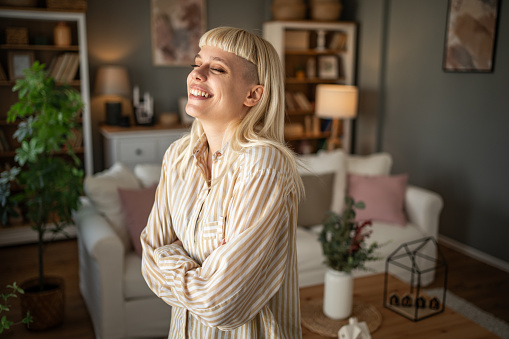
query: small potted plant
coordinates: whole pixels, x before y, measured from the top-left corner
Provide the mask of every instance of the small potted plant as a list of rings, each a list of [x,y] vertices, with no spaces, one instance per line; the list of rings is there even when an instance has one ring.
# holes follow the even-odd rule
[[[375,252],[381,246],[375,241],[368,247],[365,242],[371,233],[370,227],[372,223],[368,221],[359,222],[355,220],[356,215],[355,210],[365,208],[364,202],[355,202],[353,198],[346,196],[345,201],[345,206],[342,216],[330,211],[323,221],[323,228],[319,236],[328,269],[325,276],[324,293],[324,303],[323,310],[325,315],[333,319],[344,319],[349,317],[352,311],[353,303],[353,282],[352,271],[356,269],[367,270],[364,262],[379,260]]]
[[[8,113],[8,123],[17,123],[17,128],[13,136],[19,143],[14,160],[19,165],[1,174],[0,207],[2,217],[9,214],[15,204],[8,202],[12,200],[23,205],[24,215],[38,235],[38,255],[39,271],[38,277],[20,284],[25,292],[20,298],[22,311],[30,310],[34,320],[31,329],[40,330],[55,327],[63,321],[64,311],[64,286],[62,278],[45,276],[43,254],[44,234],[65,232],[65,228],[72,224],[72,212],[79,207],[82,185],[83,172],[80,160],[73,150],[74,131],[79,128],[79,118],[83,104],[79,92],[67,85],[58,85],[53,78],[48,77],[43,65],[36,62],[25,71],[25,77],[18,80],[12,90],[18,92],[19,101],[12,105]],[[19,192],[11,192],[10,184],[15,181]],[[48,298],[44,303],[40,302],[42,298]],[[54,306],[54,310],[47,309]]]
[[[15,282],[11,285],[7,285],[7,288],[12,290],[12,292],[4,293],[0,293],[0,334],[9,329],[13,326],[23,323],[27,326],[33,321],[29,311],[26,313],[24,318],[19,321],[20,322],[15,323],[11,320],[4,314],[2,316],[2,313],[11,311],[8,299],[17,298],[18,294],[20,295],[24,294],[23,288],[20,288]]]

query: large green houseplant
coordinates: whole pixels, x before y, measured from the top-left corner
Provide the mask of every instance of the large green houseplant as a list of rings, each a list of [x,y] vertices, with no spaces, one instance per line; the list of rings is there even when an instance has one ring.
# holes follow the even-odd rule
[[[14,193],[4,187],[6,183],[2,182],[4,189],[0,190],[0,201],[3,209],[12,209],[12,201],[21,203],[24,215],[38,235],[38,277],[32,286],[22,286],[25,291],[24,298],[32,292],[41,292],[54,289],[58,281],[44,275],[44,237],[47,232],[59,233],[72,223],[72,211],[79,207],[82,185],[83,173],[80,160],[73,148],[75,133],[80,127],[79,119],[83,105],[79,92],[67,85],[58,85],[52,77],[48,77],[43,65],[36,62],[25,71],[25,77],[18,80],[13,88],[18,94],[19,101],[12,105],[8,113],[8,122],[18,124],[13,137],[20,143],[14,158],[17,166],[2,174],[1,178],[9,185],[15,180],[19,191]],[[32,308],[37,306],[27,306],[34,318],[33,328],[46,326],[37,322],[49,312],[38,313]],[[62,322],[59,320],[48,320],[50,328],[53,322]]]

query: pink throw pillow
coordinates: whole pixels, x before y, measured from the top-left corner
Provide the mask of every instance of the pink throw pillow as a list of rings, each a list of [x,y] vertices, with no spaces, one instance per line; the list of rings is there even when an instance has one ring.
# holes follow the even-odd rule
[[[125,221],[131,241],[136,253],[141,256],[142,254],[142,248],[140,238],[141,233],[145,227],[155,199],[155,195],[157,184],[155,184],[149,187],[140,189],[125,189],[119,188],[118,190],[122,205],[123,211],[124,211]]]
[[[356,202],[363,201],[367,207],[356,210],[356,220],[369,220],[393,223],[403,226],[408,222],[404,210],[404,200],[408,178],[407,174],[388,176],[368,176],[348,174],[348,195],[352,197]]]

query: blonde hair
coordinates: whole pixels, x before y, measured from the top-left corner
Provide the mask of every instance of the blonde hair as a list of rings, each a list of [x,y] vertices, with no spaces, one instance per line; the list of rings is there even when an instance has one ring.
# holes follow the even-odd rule
[[[284,75],[282,66],[277,52],[269,42],[258,36],[241,29],[230,27],[219,27],[210,30],[203,35],[199,42],[199,47],[207,46],[216,47],[239,56],[256,66],[258,84],[263,86],[264,90],[260,101],[250,109],[243,119],[228,127],[232,135],[227,147],[231,150],[225,153],[227,168],[236,160],[242,148],[260,145],[272,146],[279,150],[287,160],[299,198],[304,194],[304,190],[302,180],[298,172],[295,153],[285,146],[284,135]],[[204,131],[199,120],[195,119],[189,134],[185,136],[180,144],[179,156],[175,162],[182,176],[189,160],[192,159],[193,146],[197,143]]]

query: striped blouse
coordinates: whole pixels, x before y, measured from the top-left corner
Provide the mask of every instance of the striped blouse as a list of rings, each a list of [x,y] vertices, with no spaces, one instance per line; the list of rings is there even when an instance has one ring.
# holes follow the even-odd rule
[[[297,276],[296,237],[297,201],[296,187],[292,181],[285,159],[277,149],[264,146],[255,146],[244,149],[233,165],[226,169],[221,151],[213,154],[212,173],[212,186],[207,185],[206,172],[206,161],[209,149],[203,139],[197,146],[183,178],[179,177],[176,169],[172,166],[177,156],[177,142],[170,146],[163,159],[161,176],[153,208],[141,237],[143,248],[142,273],[148,285],[156,295],[172,306],[172,314],[169,338],[253,338],[301,338],[299,294]],[[182,240],[183,246],[171,243],[177,239]],[[223,172],[219,181],[213,182]]]

